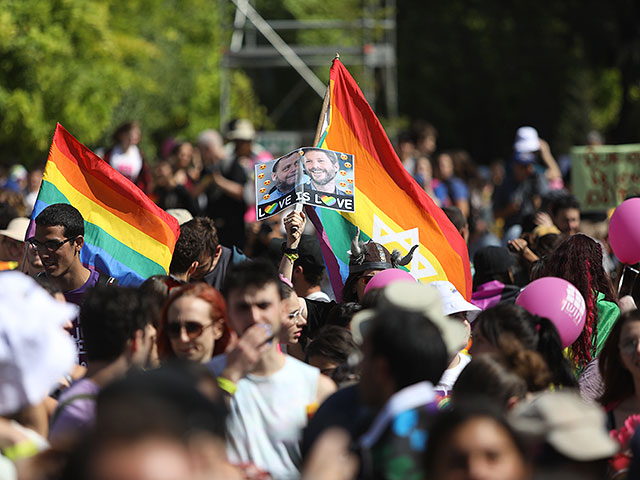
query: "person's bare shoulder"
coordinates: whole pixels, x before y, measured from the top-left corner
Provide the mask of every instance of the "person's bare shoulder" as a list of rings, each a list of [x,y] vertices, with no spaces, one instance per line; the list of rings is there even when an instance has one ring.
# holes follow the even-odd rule
[[[335,382],[327,376],[323,374],[320,374],[318,380],[317,398],[316,400],[319,405],[323,403],[328,397],[337,391],[337,386]]]

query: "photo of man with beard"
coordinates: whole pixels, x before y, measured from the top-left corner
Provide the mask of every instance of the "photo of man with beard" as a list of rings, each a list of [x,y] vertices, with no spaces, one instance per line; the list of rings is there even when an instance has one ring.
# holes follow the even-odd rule
[[[304,151],[303,162],[304,170],[310,179],[304,186],[304,192],[317,192],[326,194],[343,196],[348,195],[345,191],[336,184],[336,176],[340,168],[340,163],[338,157],[334,152],[320,149],[308,149]]]
[[[281,157],[274,163],[271,175],[272,181],[274,185],[268,192],[270,196],[269,201],[272,201],[280,198],[293,191],[296,185],[298,177],[298,161],[299,155],[294,152],[286,156]]]

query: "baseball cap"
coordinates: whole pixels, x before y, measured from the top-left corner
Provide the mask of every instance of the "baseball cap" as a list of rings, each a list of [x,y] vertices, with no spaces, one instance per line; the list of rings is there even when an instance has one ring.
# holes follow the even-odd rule
[[[537,130],[530,126],[524,126],[517,129],[513,148],[515,152],[522,153],[530,153],[540,150],[540,142]]]
[[[548,443],[561,454],[575,461],[585,462],[608,458],[618,452],[618,444],[610,438],[606,426],[606,417],[603,411],[597,405],[584,402],[576,392],[560,392],[544,392],[528,403],[518,405],[512,412],[509,419],[510,423],[515,430],[530,440],[536,440]]]
[[[478,250],[474,256],[474,266],[477,274],[484,275],[492,275],[507,272],[512,266],[516,264],[516,260],[506,247],[488,246]]]
[[[30,221],[30,219],[25,217],[18,217],[11,220],[8,225],[6,229],[0,231],[0,235],[5,236],[14,240],[19,241],[24,241],[26,234]]]
[[[321,270],[325,268],[325,266],[319,243],[315,235],[303,235],[298,247],[299,253],[299,258],[297,262],[305,268],[309,267],[314,269]]]
[[[383,290],[376,308],[364,310],[356,314],[351,323],[351,330],[355,342],[361,344],[370,324],[370,320],[378,313],[390,310],[401,310],[422,313],[437,326],[441,334],[449,355],[453,356],[467,344],[467,332],[462,322],[446,317],[444,313],[440,294],[435,287],[414,282],[399,281],[386,286]],[[476,306],[471,305],[474,309],[478,310]],[[394,321],[390,316],[388,321]]]

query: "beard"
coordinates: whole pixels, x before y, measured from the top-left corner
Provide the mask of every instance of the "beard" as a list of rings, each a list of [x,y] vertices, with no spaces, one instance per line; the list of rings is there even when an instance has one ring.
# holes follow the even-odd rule
[[[316,184],[321,185],[325,185],[331,182],[335,178],[335,174],[328,170],[309,170],[309,174],[312,180]],[[315,176],[319,174],[321,176]]]

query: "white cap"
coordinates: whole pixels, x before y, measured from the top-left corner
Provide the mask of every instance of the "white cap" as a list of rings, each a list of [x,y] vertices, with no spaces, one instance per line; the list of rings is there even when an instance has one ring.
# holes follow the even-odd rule
[[[447,281],[435,281],[428,284],[429,285],[435,287],[439,293],[443,308],[444,315],[451,315],[462,312],[479,312],[481,309],[467,301],[465,299],[451,282]]]
[[[77,359],[76,347],[71,337],[63,328],[66,323],[74,319],[78,313],[78,306],[57,301],[30,277],[18,271],[7,271],[0,273],[0,415],[15,413],[26,406],[39,404],[46,396],[51,388],[64,374],[69,372]]]
[[[535,128],[528,126],[524,126],[517,129],[514,145],[514,150],[519,153],[534,152],[540,150],[540,142],[537,130]]]

